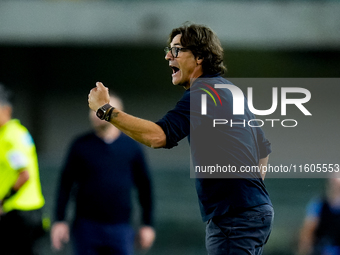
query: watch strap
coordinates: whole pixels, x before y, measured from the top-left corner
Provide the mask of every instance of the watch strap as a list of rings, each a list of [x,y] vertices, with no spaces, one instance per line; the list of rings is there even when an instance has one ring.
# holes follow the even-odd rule
[[[106,113],[104,117],[104,120],[108,122],[112,121],[111,120],[112,111],[116,108],[114,107],[111,106],[111,107]]]

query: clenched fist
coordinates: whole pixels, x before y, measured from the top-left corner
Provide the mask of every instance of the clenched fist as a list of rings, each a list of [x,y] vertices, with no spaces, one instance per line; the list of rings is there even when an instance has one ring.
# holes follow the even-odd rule
[[[96,111],[102,106],[110,102],[110,100],[108,88],[105,87],[101,82],[97,82],[96,85],[96,87],[92,89],[91,90],[88,96],[88,101],[90,109]]]

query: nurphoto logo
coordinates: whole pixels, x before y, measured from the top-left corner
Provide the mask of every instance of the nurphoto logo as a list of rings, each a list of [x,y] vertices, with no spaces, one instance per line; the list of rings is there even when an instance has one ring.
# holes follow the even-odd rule
[[[213,92],[213,94],[208,90],[204,88],[199,88],[206,93],[201,95],[201,115],[207,115],[207,95],[208,94],[214,102],[215,106],[218,106],[214,95],[216,96],[222,107],[222,101],[216,89],[227,89],[231,92],[233,99],[233,115],[244,115],[245,113],[244,109],[245,105],[244,99],[245,99],[244,95],[241,89],[234,85],[228,84],[215,84],[213,87],[204,83],[203,84]],[[303,104],[307,103],[311,99],[311,95],[310,91],[304,88],[296,87],[281,87],[281,116],[287,116],[287,105],[295,105],[304,115],[308,116],[312,115]],[[267,116],[272,114],[278,109],[278,87],[272,87],[272,104],[269,109],[261,110],[255,108],[253,104],[253,87],[247,87],[248,109],[255,115]],[[247,121],[248,126],[253,127],[262,127],[266,121],[270,122],[273,128],[276,121],[280,121],[283,127],[295,127],[299,123],[294,119],[286,119],[282,120],[278,119],[267,119],[263,120],[259,119],[252,119]],[[230,123],[231,127],[235,125],[246,125],[246,120],[239,122],[233,122],[233,120],[221,119],[213,119],[213,128],[217,125]],[[302,94],[304,98],[288,98],[289,93]],[[293,124],[288,125],[289,121]]]

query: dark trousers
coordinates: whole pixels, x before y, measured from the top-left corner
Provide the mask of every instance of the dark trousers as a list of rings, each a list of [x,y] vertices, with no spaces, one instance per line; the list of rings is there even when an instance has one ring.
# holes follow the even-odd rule
[[[93,221],[85,219],[76,219],[73,226],[73,232],[72,230],[75,252],[75,254],[80,255],[132,255],[134,250],[134,231],[132,227],[128,224],[108,224],[100,223]]]
[[[222,216],[214,217],[208,221],[206,229],[206,247],[209,255],[261,255],[263,251],[263,247],[269,237],[274,214],[273,208],[269,205],[263,205],[240,211],[234,210]]]
[[[42,226],[42,215],[41,210],[23,211],[14,210],[0,217],[0,255],[36,255],[39,253],[35,250],[36,243],[38,239],[42,236],[44,232]]]

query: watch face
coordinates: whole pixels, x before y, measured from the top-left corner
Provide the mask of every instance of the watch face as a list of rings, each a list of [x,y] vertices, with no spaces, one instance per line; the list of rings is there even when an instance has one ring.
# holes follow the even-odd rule
[[[97,117],[101,119],[103,119],[105,113],[104,112],[101,108],[99,108],[96,113]]]
[[[108,109],[110,109],[112,106],[109,104],[105,104],[105,105],[99,108],[96,113],[97,117],[103,120],[105,117],[105,115]]]

